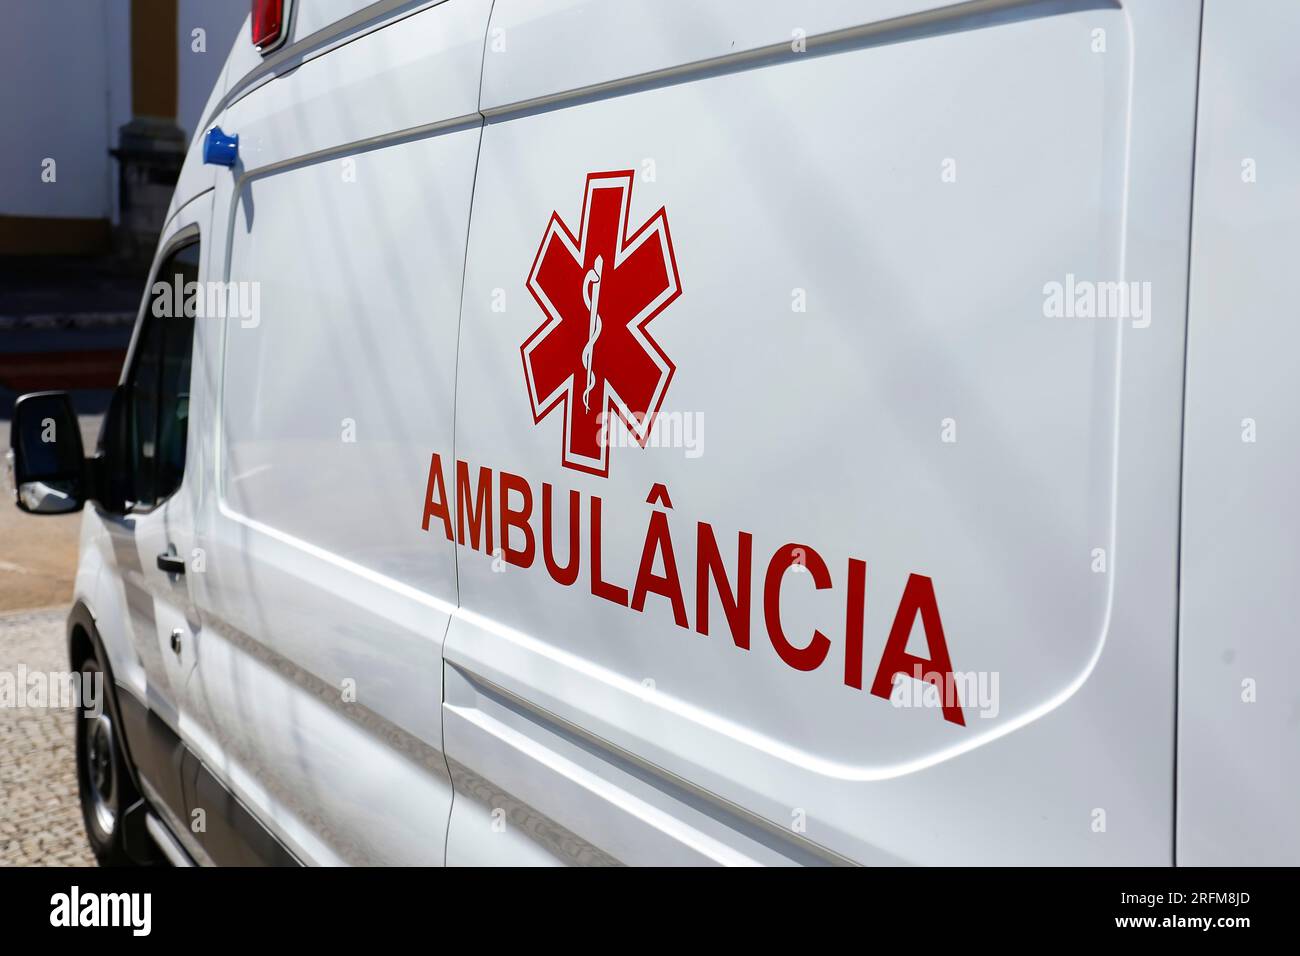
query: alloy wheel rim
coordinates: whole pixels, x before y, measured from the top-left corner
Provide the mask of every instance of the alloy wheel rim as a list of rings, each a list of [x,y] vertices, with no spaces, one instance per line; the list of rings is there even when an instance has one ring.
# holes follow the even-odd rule
[[[103,713],[94,719],[88,729],[87,744],[87,767],[91,793],[93,816],[98,827],[105,835],[113,833],[116,817],[113,801],[116,786],[114,741],[112,723],[107,714]]]

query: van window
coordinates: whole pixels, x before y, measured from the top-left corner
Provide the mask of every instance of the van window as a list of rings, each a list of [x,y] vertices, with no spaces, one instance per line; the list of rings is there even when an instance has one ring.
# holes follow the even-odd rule
[[[127,430],[127,498],[138,506],[151,507],[163,501],[179,488],[183,476],[187,434],[190,373],[195,319],[179,306],[185,300],[175,292],[198,279],[199,245],[196,241],[173,252],[161,266],[150,289],[157,289],[158,283],[167,283],[168,292],[154,291],[145,315],[126,389],[128,406],[125,411]]]

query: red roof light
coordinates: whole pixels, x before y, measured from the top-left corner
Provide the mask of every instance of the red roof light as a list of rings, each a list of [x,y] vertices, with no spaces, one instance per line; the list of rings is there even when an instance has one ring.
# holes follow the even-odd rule
[[[251,32],[253,44],[264,52],[274,45],[281,39],[284,27],[284,0],[251,0]]]

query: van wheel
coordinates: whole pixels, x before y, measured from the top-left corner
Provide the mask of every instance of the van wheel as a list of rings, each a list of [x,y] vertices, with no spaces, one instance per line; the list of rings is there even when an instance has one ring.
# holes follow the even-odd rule
[[[127,770],[121,745],[120,732],[105,699],[98,715],[94,715],[83,700],[78,710],[75,737],[79,792],[84,821],[92,850],[101,866],[133,865],[133,861],[124,848],[123,811],[138,799]],[[80,664],[83,675],[103,674],[103,669],[93,656]],[[104,684],[106,694],[108,682],[105,675]],[[82,686],[95,686],[87,681]]]

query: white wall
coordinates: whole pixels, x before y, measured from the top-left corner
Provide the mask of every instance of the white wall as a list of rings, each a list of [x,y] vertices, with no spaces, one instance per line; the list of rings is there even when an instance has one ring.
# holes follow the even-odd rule
[[[102,41],[108,56],[108,86],[107,90],[108,124],[105,133],[109,148],[117,145],[117,130],[132,119],[131,73],[130,0],[106,0],[103,4],[106,26]],[[120,198],[117,185],[117,164],[108,156],[106,174],[109,184],[110,218],[116,225],[120,220]]]
[[[189,142],[202,118],[201,114],[233,44],[237,42],[251,43],[245,25],[250,9],[249,0],[178,0],[178,123]],[[202,28],[205,52],[194,50],[197,43],[193,32]]]
[[[123,122],[123,94],[129,103],[129,61],[123,44],[129,45],[129,4],[121,0],[41,0],[0,0],[0,123],[10,134],[0,156],[0,214],[98,218],[112,215],[115,169],[108,152],[112,124]],[[42,182],[42,161],[54,159],[56,182]]]
[[[107,152],[118,143],[118,129],[131,119],[130,0],[0,0],[0,127],[12,133],[0,155],[0,214],[45,217],[102,218],[119,221],[116,164]],[[241,37],[249,11],[249,0],[178,0],[178,123],[188,140],[201,120],[202,110],[237,36]],[[55,159],[56,182],[41,182],[42,160]],[[195,50],[194,29],[204,29],[204,52]]]

